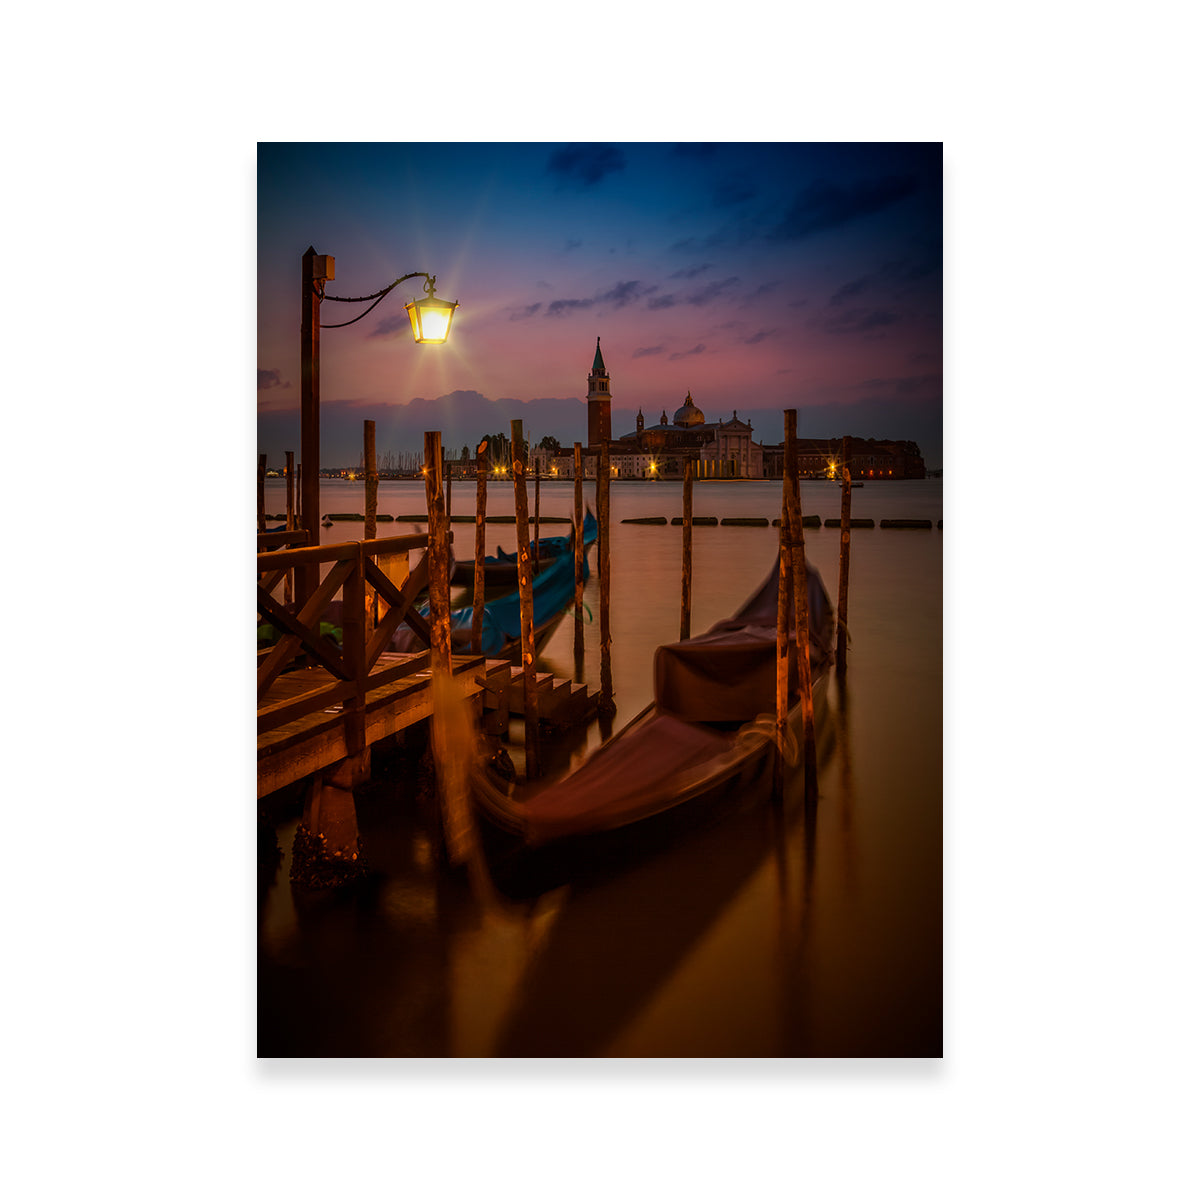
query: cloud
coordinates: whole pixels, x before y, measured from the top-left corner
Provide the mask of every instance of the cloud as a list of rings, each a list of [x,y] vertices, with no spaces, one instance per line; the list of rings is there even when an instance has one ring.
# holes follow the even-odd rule
[[[639,348],[633,352],[632,357],[634,359],[655,355],[663,353],[665,348],[661,344],[656,346]]]
[[[579,248],[583,245],[582,239],[577,239],[573,238],[567,240],[564,248],[566,252],[569,252]]]
[[[704,353],[706,350],[706,345],[702,343],[697,345],[690,350],[682,352],[677,352],[670,355],[668,361],[676,361],[688,357]]]
[[[591,298],[574,298],[554,300],[546,308],[546,316],[557,317],[569,312],[586,310],[599,305],[608,305],[617,309],[623,308],[658,291],[657,285],[647,285],[637,280],[631,281],[620,281],[604,292],[599,292]]]
[[[283,381],[280,369],[267,369],[257,368],[258,380],[257,389],[261,391],[276,388],[288,389],[292,386],[290,381]]]
[[[851,334],[864,333],[896,323],[900,319],[896,313],[885,310],[861,307],[841,311],[832,315],[813,318],[810,322],[811,326],[832,334]]]
[[[799,240],[881,211],[912,194],[917,188],[916,175],[888,176],[847,186],[824,180],[815,181],[796,195],[783,218],[767,235],[770,240],[781,241]]]
[[[368,339],[394,336],[399,331],[410,328],[410,320],[406,310],[396,314],[392,314],[379,320],[372,332],[367,335]]]
[[[744,339],[744,343],[748,345],[756,345],[768,338],[773,336],[779,331],[775,329],[769,330],[762,330]]]
[[[548,170],[559,177],[561,183],[572,183],[582,186],[593,186],[610,173],[624,169],[626,162],[625,154],[618,148],[610,145],[586,143],[573,143],[552,153],[548,163]]]
[[[529,318],[533,316],[543,307],[539,301],[521,308],[510,313],[509,321],[515,321]]]
[[[567,312],[572,311],[589,309],[595,305],[596,299],[564,299],[553,301],[546,307],[546,316],[560,316]]]
[[[712,263],[706,262],[696,266],[682,268],[671,275],[670,278],[691,279],[707,270],[711,269]]]
[[[652,310],[658,310],[673,307],[676,303],[676,297],[672,294],[666,294],[658,296],[653,296],[647,302],[647,307]]]
[[[722,292],[739,282],[738,277],[732,276],[720,281],[714,281],[698,291],[687,297],[687,303],[698,306],[704,306],[719,298]]]
[[[869,276],[865,276],[842,285],[830,298],[829,305],[840,305],[865,291],[869,284]]]

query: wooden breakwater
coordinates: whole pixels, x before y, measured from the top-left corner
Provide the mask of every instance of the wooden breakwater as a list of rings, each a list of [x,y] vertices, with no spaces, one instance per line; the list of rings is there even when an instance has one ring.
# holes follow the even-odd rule
[[[928,518],[880,519],[854,517],[846,520],[850,529],[891,529],[930,530],[934,528],[933,520]],[[691,526],[780,527],[780,517],[773,518],[744,516],[718,518],[714,516],[693,516],[690,522]],[[623,517],[621,524],[664,526],[682,526],[685,518],[658,516]],[[802,516],[802,526],[806,528],[841,528],[842,518],[824,518],[811,514]],[[936,529],[942,529],[943,525],[940,519],[936,522]]]
[[[879,519],[855,517],[848,520],[851,529],[888,529],[931,530],[936,526],[931,518],[891,518]],[[694,516],[691,521],[692,526],[779,527],[781,518],[742,516],[719,518],[715,516]],[[684,524],[684,518],[655,515],[621,518],[621,524],[660,526],[670,525],[678,527]],[[428,514],[406,514],[392,515],[380,513],[373,518],[379,522],[397,522],[424,525],[428,523]],[[803,515],[802,523],[805,528],[840,528],[841,519],[832,517],[823,519],[815,514]],[[324,519],[335,522],[365,522],[367,515],[360,513],[328,513]],[[489,524],[516,525],[516,515],[488,514],[482,519]],[[539,516],[540,524],[572,525],[572,518],[559,516]],[[452,515],[448,519],[451,523],[476,524],[475,515]],[[265,514],[265,520],[286,521],[286,514]],[[940,518],[936,523],[937,530],[944,528]]]

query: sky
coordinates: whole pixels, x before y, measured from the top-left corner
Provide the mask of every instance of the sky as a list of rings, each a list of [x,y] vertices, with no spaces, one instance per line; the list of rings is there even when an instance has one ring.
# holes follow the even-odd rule
[[[586,392],[598,337],[611,381],[614,436],[634,430],[639,408],[650,425],[680,406],[689,392],[708,420],[750,419],[758,441],[780,442],[785,408],[797,408],[799,436],[916,440],[929,467],[942,467],[942,146],[938,143],[499,143],[259,143],[258,157],[258,439],[271,467],[299,448],[299,278],[301,257],[309,245],[336,260],[327,296],[369,296],[410,271],[433,273],[440,298],[459,301],[449,342],[439,348],[414,344],[403,305],[420,294],[421,279],[402,284],[356,325],[321,331],[321,466],[357,466],[363,445],[363,419],[375,419],[377,454],[420,450],[424,430],[441,430],[448,453],[523,419],[526,437],[586,441]],[[344,322],[369,307],[324,301],[322,323]]]

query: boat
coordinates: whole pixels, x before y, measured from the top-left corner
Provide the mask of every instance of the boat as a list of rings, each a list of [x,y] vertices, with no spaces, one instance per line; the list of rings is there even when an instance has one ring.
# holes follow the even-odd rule
[[[484,557],[484,584],[486,590],[515,587],[517,582],[517,552],[508,553],[498,546],[496,554]],[[540,571],[549,560],[557,559],[573,548],[572,535],[544,537],[537,540],[537,561]],[[475,572],[474,558],[455,562],[451,575],[451,586],[473,587]],[[583,545],[585,554],[598,537],[598,524],[589,506],[583,524]],[[533,559],[535,549],[531,543],[530,554]]]
[[[533,630],[535,653],[541,650],[557,628],[574,599],[575,587],[574,554],[563,551],[552,558],[532,580]],[[521,646],[521,620],[519,591],[514,591],[485,602],[483,612],[481,653],[490,658],[519,659]],[[464,653],[471,645],[474,605],[467,605],[451,610],[450,617],[452,650]],[[393,637],[390,648],[399,651],[419,650],[424,647],[410,627],[402,624]],[[582,580],[588,580],[587,557],[582,561]],[[417,611],[428,621],[430,607],[426,605]],[[562,539],[570,545],[572,538]]]
[[[647,831],[652,843],[682,811],[762,797],[773,787],[776,746],[776,634],[779,558],[766,579],[737,611],[698,637],[658,647],[654,660],[654,701],[570,775],[559,781],[521,786],[502,778],[481,753],[470,771],[470,789],[495,875],[506,880],[528,872],[555,887],[541,871],[547,862],[593,864],[611,848]],[[833,658],[834,612],[818,571],[807,567],[811,675],[816,703],[823,699]],[[798,670],[793,663],[790,680],[789,745],[802,744]]]

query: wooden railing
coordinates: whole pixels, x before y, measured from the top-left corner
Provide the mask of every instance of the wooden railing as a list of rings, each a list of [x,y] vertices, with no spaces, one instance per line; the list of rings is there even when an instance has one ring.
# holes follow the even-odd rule
[[[257,685],[259,734],[304,716],[342,704],[348,750],[352,753],[363,748],[363,714],[368,678],[375,687],[429,667],[429,651],[371,676],[371,672],[402,622],[408,624],[427,648],[432,634],[414,603],[428,583],[428,555],[423,555],[402,586],[397,588],[378,563],[381,558],[428,547],[427,533],[362,541],[261,551],[257,557],[259,618],[278,629],[281,636],[274,646],[258,651]],[[303,655],[310,665],[319,665],[335,678],[294,697],[264,705],[264,697],[283,671]],[[279,602],[272,593],[290,570],[309,568],[311,578],[328,568],[324,576],[299,608]],[[340,595],[342,619],[342,647],[321,636],[321,619]],[[366,597],[369,586],[387,607],[372,630],[367,627]],[[260,547],[265,539],[308,541],[304,530],[259,535]]]

